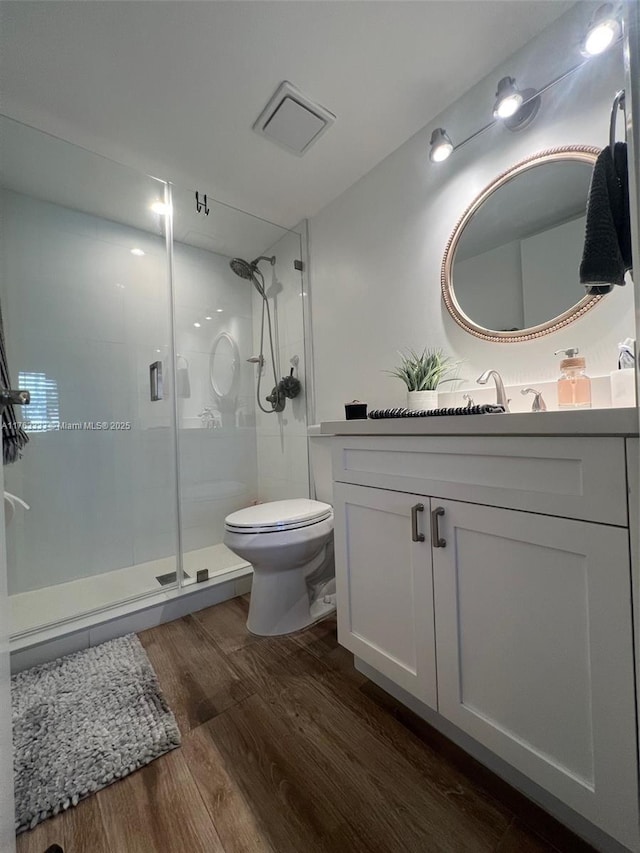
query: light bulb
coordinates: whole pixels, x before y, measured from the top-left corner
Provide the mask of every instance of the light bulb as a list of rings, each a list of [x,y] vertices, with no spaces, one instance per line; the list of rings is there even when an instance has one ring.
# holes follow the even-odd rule
[[[130,250],[131,254],[137,257],[140,257],[145,255],[145,253],[142,249],[135,247]]]
[[[199,328],[201,327],[201,324],[198,322],[194,322],[193,325],[194,327]]]
[[[445,160],[449,157],[453,150],[453,146],[449,143],[443,143],[433,149],[431,154],[431,158],[433,162],[441,162]]]
[[[583,49],[583,53],[588,56],[594,56],[603,52],[612,44],[618,33],[619,27],[615,20],[607,20],[599,23],[590,29],[585,39]]]
[[[454,146],[446,131],[442,128],[436,128],[433,132],[431,137],[430,144],[431,148],[430,153],[430,158],[432,162],[441,162],[447,159],[453,151]]]
[[[501,79],[498,83],[496,94],[496,100],[493,110],[493,116],[497,119],[506,119],[516,114],[523,102],[523,98],[522,94],[516,85],[515,78],[508,76]]]

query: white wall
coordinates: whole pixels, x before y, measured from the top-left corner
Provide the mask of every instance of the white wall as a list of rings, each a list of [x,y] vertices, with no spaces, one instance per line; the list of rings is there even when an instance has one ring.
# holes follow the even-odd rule
[[[308,457],[307,440],[304,330],[302,276],[294,267],[294,260],[301,260],[301,237],[294,231],[287,233],[264,254],[276,256],[276,263],[272,268],[265,262],[260,263],[272,312],[277,378],[288,375],[292,366],[291,360],[297,357],[298,364],[293,373],[302,383],[302,392],[295,398],[287,400],[283,413],[265,413],[257,409],[257,453],[259,496],[260,501],[279,500],[309,496]],[[266,361],[262,374],[261,397],[263,406],[270,408],[264,399],[271,392],[273,385],[273,374],[268,342],[268,335],[265,324],[264,354]],[[253,290],[253,329],[254,355],[259,354],[262,298]],[[257,379],[257,366],[254,370]]]
[[[508,385],[556,378],[559,364],[552,351],[572,345],[580,347],[592,375],[603,374],[616,367],[616,343],[634,332],[632,287],[618,288],[591,312],[566,329],[535,341],[518,344],[491,344],[475,338],[456,325],[445,310],[440,293],[440,267],[446,243],[460,215],[481,189],[501,172],[526,156],[557,145],[582,144],[601,146],[607,144],[610,107],[615,91],[623,86],[623,68],[620,48],[597,58],[543,96],[541,111],[532,126],[515,134],[497,125],[438,165],[429,161],[429,138],[434,127],[444,126],[456,142],[488,122],[498,79],[509,73],[523,85],[540,88],[569,65],[580,61],[579,43],[594,5],[579,4],[471,90],[311,220],[312,306],[317,416],[320,420],[344,418],[344,403],[358,397],[373,407],[405,404],[405,386],[382,371],[396,365],[398,348],[441,347],[463,363],[464,385],[471,388],[480,372],[489,367],[501,370]]]

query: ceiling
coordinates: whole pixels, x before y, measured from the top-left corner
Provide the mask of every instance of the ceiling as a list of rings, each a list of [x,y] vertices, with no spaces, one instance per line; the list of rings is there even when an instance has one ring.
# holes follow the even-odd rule
[[[0,56],[2,112],[127,164],[288,227],[316,213],[573,4],[572,0],[521,0],[517,2],[460,0],[312,0],[285,3],[268,0],[216,0],[205,2],[145,0],[76,2],[4,0],[0,6],[2,38]],[[286,79],[338,116],[335,125],[300,159],[251,131],[253,122],[280,83]]]
[[[164,200],[164,184],[141,173],[0,115],[0,188],[151,233],[163,233],[162,218],[151,210],[152,203]],[[174,188],[172,203],[173,240],[227,256],[253,257],[265,253],[287,232],[273,223],[207,198],[208,213],[198,211],[194,194],[190,191]]]

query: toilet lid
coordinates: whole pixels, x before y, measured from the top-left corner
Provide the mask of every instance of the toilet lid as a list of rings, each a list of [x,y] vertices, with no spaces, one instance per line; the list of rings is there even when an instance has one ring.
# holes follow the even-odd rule
[[[225,520],[225,526],[227,530],[241,532],[262,532],[290,530],[304,527],[317,523],[330,517],[332,510],[329,504],[307,499],[295,499],[264,503],[242,509],[230,514]]]

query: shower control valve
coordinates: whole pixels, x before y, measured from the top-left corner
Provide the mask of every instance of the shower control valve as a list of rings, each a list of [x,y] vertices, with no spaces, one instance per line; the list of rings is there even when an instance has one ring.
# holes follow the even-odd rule
[[[274,386],[270,395],[269,395],[264,399],[271,404],[273,411],[277,413],[281,412],[285,409],[286,397],[279,386]]]

